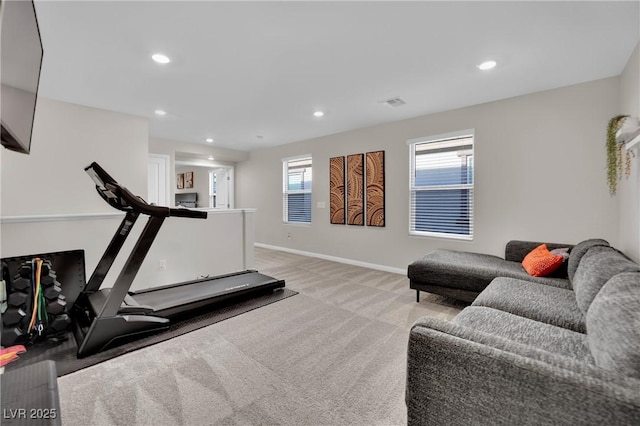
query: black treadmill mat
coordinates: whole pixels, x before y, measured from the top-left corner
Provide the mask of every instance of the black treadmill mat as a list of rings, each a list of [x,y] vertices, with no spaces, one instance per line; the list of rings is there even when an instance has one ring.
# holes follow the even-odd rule
[[[81,359],[76,357],[77,345],[73,333],[69,332],[67,340],[60,342],[41,342],[30,347],[26,353],[20,355],[19,359],[5,366],[5,370],[9,371],[45,360],[55,360],[58,377],[60,377],[119,356],[196,330],[293,296],[299,293],[287,288],[282,288],[275,291],[248,299],[231,301],[218,305],[209,305],[206,312],[201,312],[192,316],[173,320],[169,329],[107,350]]]

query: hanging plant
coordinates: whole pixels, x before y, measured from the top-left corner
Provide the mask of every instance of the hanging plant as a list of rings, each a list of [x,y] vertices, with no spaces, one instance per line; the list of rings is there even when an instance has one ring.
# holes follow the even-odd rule
[[[616,133],[620,128],[628,115],[618,115],[609,120],[607,131],[607,140],[606,144],[607,152],[607,180],[610,194],[615,196],[617,189],[617,185],[619,180],[624,173],[627,177],[630,172],[630,153],[626,152],[626,161],[623,161],[623,145],[618,143],[616,140]]]

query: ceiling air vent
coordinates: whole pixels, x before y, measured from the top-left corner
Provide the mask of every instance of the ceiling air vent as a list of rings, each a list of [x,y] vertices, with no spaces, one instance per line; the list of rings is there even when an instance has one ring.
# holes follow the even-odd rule
[[[398,107],[406,104],[406,102],[402,99],[399,97],[393,97],[395,98],[388,99],[382,102],[385,104],[394,107]]]

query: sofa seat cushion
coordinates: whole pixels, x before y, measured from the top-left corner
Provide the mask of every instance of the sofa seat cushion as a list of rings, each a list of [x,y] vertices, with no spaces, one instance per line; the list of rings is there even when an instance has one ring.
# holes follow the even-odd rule
[[[579,333],[563,328],[554,326],[487,307],[470,306],[466,308],[454,318],[453,322],[459,325],[465,326],[475,330],[507,339],[552,353],[573,358],[573,359],[590,363],[594,363],[585,334]]]
[[[598,293],[609,279],[618,274],[624,272],[636,272],[640,271],[640,266],[612,247],[594,246],[587,251],[582,258],[573,278],[573,287],[575,292],[577,304],[585,314],[588,310],[590,305]]]
[[[597,365],[602,368],[614,371],[627,376],[640,378],[640,273],[621,273],[610,279],[594,299],[586,315],[586,321],[588,333],[588,342]]]
[[[441,249],[438,249],[415,261],[408,266],[408,276],[412,281],[439,286],[480,292],[485,289],[494,278],[502,276],[525,279],[562,288],[569,288],[568,280],[562,278],[542,277],[532,277],[527,273],[519,262],[508,261],[496,256],[484,254]]]
[[[501,310],[522,317],[581,333],[586,332],[586,328],[584,315],[577,305],[574,291],[517,279],[501,277],[494,279],[491,283],[473,302],[473,306],[482,306]]]
[[[512,262],[508,261],[504,261],[496,277],[505,277],[543,284],[562,289],[570,289],[570,284],[568,280],[569,279],[550,276],[546,277],[537,277],[529,275],[523,267],[521,263]]]

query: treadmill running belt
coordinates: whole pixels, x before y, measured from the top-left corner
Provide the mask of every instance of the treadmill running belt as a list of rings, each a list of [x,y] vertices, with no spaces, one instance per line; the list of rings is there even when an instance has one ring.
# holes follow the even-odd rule
[[[200,280],[162,287],[155,289],[144,290],[130,294],[138,304],[152,307],[156,315],[174,315],[183,311],[182,307],[187,308],[191,307],[195,304],[202,306],[212,302],[222,300],[232,295],[236,296],[248,292],[255,292],[262,289],[266,290],[283,287],[285,282],[254,271],[204,280]]]

